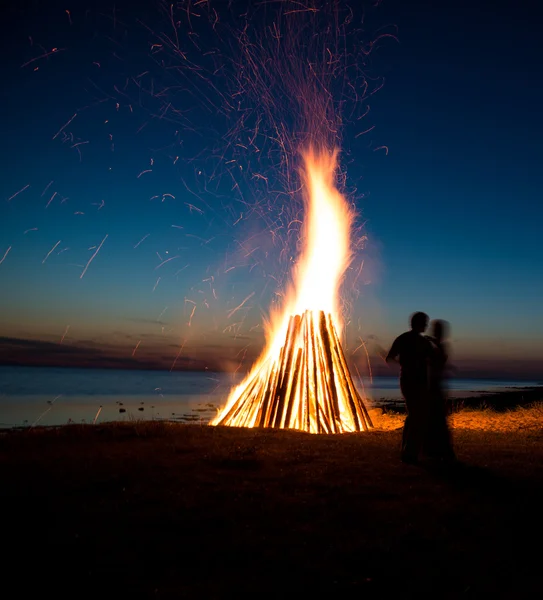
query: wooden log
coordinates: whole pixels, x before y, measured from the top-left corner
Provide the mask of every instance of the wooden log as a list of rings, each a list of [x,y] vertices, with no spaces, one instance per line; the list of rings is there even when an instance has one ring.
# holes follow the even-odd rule
[[[319,376],[320,392],[317,396],[317,403],[323,416],[323,422],[326,422],[330,431],[338,434],[339,430],[336,418],[335,408],[333,403],[332,392],[329,379],[326,372],[328,368],[326,361],[326,357],[322,342],[319,335],[316,346],[318,358],[318,362],[317,371]]]
[[[312,351],[310,341],[311,313],[307,310],[305,314],[304,333],[305,361],[303,366],[304,372],[304,388],[303,415],[300,424],[301,424],[301,428],[309,432],[310,430],[310,416],[309,412],[310,408],[310,387],[311,371],[312,367],[311,362]]]
[[[319,345],[322,363],[322,369],[324,373],[324,379],[326,387],[326,394],[328,405],[328,414],[335,433],[342,433],[340,413],[334,371],[334,367],[331,355],[330,344],[330,340],[325,327],[323,329],[323,323],[324,313],[320,310],[319,323],[320,343]]]
[[[248,382],[246,387],[240,394],[238,398],[232,406],[228,412],[221,420],[218,424],[221,425],[231,425],[230,421],[232,420],[234,416],[240,409],[243,405],[248,391],[249,393],[257,385],[258,381],[258,377],[255,376]],[[243,385],[243,383],[239,385]]]
[[[359,431],[363,428],[358,410],[355,402],[354,393],[356,393],[352,379],[344,358],[340,343],[330,314],[328,316],[328,326],[331,338],[332,350],[334,359],[335,367],[342,384],[346,406],[350,410],[352,423],[355,431]]]
[[[232,424],[236,426],[247,426],[248,418],[251,413],[251,409],[255,398],[260,394],[263,387],[263,381],[257,374],[252,381],[252,386],[236,401],[237,407],[231,418]]]
[[[274,363],[270,360],[270,365],[268,368],[267,378],[266,379],[264,392],[261,398],[258,398],[258,408],[255,420],[255,427],[261,427],[262,416],[265,410],[267,401],[271,392],[271,388],[273,384],[274,376]]]
[[[273,361],[270,368],[269,384],[264,398],[262,402],[261,411],[257,419],[257,427],[266,427],[270,407],[276,392],[279,367],[280,363]],[[280,356],[282,355],[284,346],[280,348]]]
[[[323,397],[321,402],[322,393],[320,390],[320,375],[319,362],[320,358],[317,341],[315,323],[315,315],[311,311],[309,324],[310,326],[310,339],[313,371],[312,375],[313,393],[310,402],[310,410],[313,409],[314,417],[316,424],[317,432],[321,434],[324,430],[327,434],[332,431],[328,420],[325,416],[325,400]],[[310,426],[307,431],[311,431]]]
[[[270,405],[266,427],[274,427],[278,412],[279,397],[281,393],[284,380],[287,369],[287,362],[286,358],[291,349],[292,337],[292,331],[295,322],[294,317],[290,316],[289,323],[287,330],[287,336],[285,340],[285,343],[280,354],[280,359],[278,365],[278,372],[276,385],[273,397],[270,400]]]
[[[296,400],[299,396],[297,387],[300,376],[300,366],[302,361],[303,349],[300,347],[297,352],[296,359],[294,366],[293,376],[290,383],[287,393],[286,410],[284,422],[284,427],[289,427],[292,411]]]
[[[372,423],[364,403],[361,398],[352,379],[338,336],[330,315],[330,328],[334,337],[336,342],[335,347],[342,369],[345,374],[347,382],[351,391],[352,399],[355,405],[355,410],[360,422],[360,429],[365,430],[373,427]]]
[[[334,414],[336,418],[340,419],[340,413],[336,386],[335,381],[335,376],[334,367],[332,359],[330,337],[328,330],[326,316],[324,312],[320,310],[319,321],[324,353],[326,359],[327,369],[327,374],[329,382],[329,386],[331,391]]]
[[[361,413],[365,416],[366,424],[368,429],[374,427],[370,417],[365,404],[364,398],[366,398],[364,382],[357,369],[357,373],[361,383],[362,387],[363,398],[358,392],[356,396],[357,401],[360,406]],[[356,369],[356,364],[355,367]],[[356,390],[356,385],[355,388]]]
[[[293,324],[291,329],[290,336],[287,340],[285,356],[285,367],[281,385],[278,395],[276,411],[274,416],[273,427],[281,427],[283,420],[284,414],[283,414],[287,392],[292,376],[292,370],[295,352],[295,344],[301,319],[299,315],[295,315],[293,318]]]

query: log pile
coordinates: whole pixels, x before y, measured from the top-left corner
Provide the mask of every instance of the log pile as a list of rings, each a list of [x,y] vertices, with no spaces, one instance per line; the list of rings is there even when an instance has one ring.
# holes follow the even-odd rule
[[[291,316],[285,343],[277,357],[268,357],[252,375],[233,391],[225,408],[211,424],[218,425],[249,427],[290,428],[314,433],[338,433],[364,431],[373,427],[366,408],[352,380],[331,316],[321,312],[306,311],[303,315]]]

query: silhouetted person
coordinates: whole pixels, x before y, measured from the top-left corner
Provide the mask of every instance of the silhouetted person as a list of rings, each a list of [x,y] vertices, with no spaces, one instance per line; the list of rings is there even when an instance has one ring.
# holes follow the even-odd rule
[[[450,411],[445,385],[448,356],[448,350],[446,342],[449,330],[448,322],[441,320],[433,320],[431,330],[431,334],[428,338],[434,349],[430,360],[429,377],[429,407],[428,428],[424,451],[431,457],[447,461],[455,461],[455,456],[447,420],[447,416]]]
[[[407,412],[403,433],[401,458],[404,463],[416,463],[423,448],[427,430],[429,406],[428,387],[428,365],[433,353],[432,343],[422,335],[428,326],[428,315],[422,312],[412,314],[411,321],[411,331],[402,334],[396,338],[386,358],[387,362],[398,360],[401,368],[400,375],[400,388],[406,404]]]

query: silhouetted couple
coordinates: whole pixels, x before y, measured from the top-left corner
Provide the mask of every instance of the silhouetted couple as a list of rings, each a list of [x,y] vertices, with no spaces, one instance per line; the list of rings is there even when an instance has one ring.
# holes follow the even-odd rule
[[[403,431],[401,458],[403,462],[412,464],[417,463],[422,452],[428,456],[446,461],[454,461],[455,457],[447,422],[447,400],[444,384],[445,369],[448,357],[445,341],[448,327],[446,322],[437,320],[433,322],[432,336],[423,336],[428,324],[429,316],[422,312],[417,312],[411,316],[411,330],[396,338],[386,358],[387,362],[399,360],[400,366],[400,388],[406,404],[407,414]]]

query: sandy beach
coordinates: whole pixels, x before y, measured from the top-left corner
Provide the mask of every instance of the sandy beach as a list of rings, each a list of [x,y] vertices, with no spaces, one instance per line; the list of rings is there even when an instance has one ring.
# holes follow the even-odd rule
[[[4,565],[3,588],[14,593],[52,593],[57,597],[173,598],[290,597],[295,595],[359,593],[372,599],[400,593],[403,598],[430,595],[440,598],[530,598],[541,591],[540,558],[536,546],[542,532],[540,514],[543,497],[543,407],[539,404],[501,412],[466,408],[452,417],[454,440],[461,465],[451,470],[427,461],[416,467],[399,462],[402,414],[374,414],[376,428],[368,433],[327,436],[286,431],[226,428],[170,423],[138,422],[11,431],[0,436],[0,469],[4,515],[3,539],[8,558]]]

